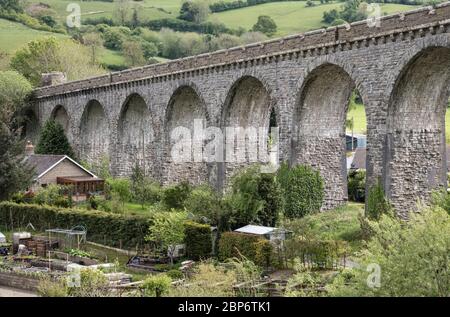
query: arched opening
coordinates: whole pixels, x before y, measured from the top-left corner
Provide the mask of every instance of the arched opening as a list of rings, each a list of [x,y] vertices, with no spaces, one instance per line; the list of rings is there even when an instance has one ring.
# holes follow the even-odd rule
[[[34,111],[30,109],[27,109],[24,114],[24,119],[23,126],[22,135],[27,141],[31,141],[33,144],[37,144],[39,137],[40,127],[38,119]]]
[[[66,134],[67,135],[70,128],[70,122],[69,117],[66,110],[62,105],[57,105],[54,109],[50,118],[61,124]]]
[[[385,190],[389,199],[400,216],[407,218],[408,212],[416,207],[418,199],[428,200],[432,190],[446,185],[445,114],[448,102],[450,82],[450,48],[433,47],[425,50],[415,56],[404,69],[398,78],[390,99],[388,118],[388,131],[386,143],[385,178]]]
[[[202,137],[202,132],[206,128],[208,115],[204,103],[194,89],[188,86],[182,86],[175,91],[169,102],[166,115],[165,136],[166,134],[166,160],[167,164],[166,171],[166,182],[170,183],[174,183],[182,181],[187,181],[193,184],[200,184],[208,181],[210,168],[203,158],[204,140]],[[194,130],[200,138],[194,140]]]
[[[354,139],[350,136],[350,148],[347,147],[348,136],[346,134],[348,108],[355,85],[351,77],[339,66],[332,64],[325,64],[313,70],[307,77],[301,89],[300,96],[294,117],[293,138],[291,164],[305,164],[311,166],[319,171],[324,180],[324,201],[322,209],[326,210],[342,204],[348,199],[347,184],[347,171],[352,167],[347,165],[347,153],[351,153],[358,146],[354,143]]]
[[[98,164],[102,158],[107,156],[109,151],[109,141],[110,133],[109,124],[102,106],[97,100],[92,100],[86,105],[81,119],[80,134],[80,140],[81,142],[80,146],[81,158],[92,164]]]
[[[234,174],[237,170],[254,163],[267,164],[270,159],[268,155],[268,139],[271,126],[278,126],[276,114],[275,110],[272,104],[270,94],[262,82],[257,78],[250,76],[245,76],[237,81],[232,87],[227,96],[222,116],[222,130],[225,134],[224,163],[219,166],[219,188],[224,188],[228,178]]]
[[[151,165],[153,162],[151,155],[152,150],[151,145],[154,137],[152,124],[151,115],[143,98],[136,94],[129,96],[123,106],[118,126],[118,150],[117,172],[119,176],[130,176],[133,166],[139,165],[145,173],[152,172]]]

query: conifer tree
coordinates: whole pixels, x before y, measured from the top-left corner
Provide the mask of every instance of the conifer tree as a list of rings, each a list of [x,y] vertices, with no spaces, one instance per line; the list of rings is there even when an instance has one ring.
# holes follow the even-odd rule
[[[66,136],[63,128],[61,124],[53,120],[48,120],[42,130],[40,134],[39,141],[36,147],[35,152],[38,154],[47,154],[62,155],[66,155],[72,158],[75,158],[74,152]]]

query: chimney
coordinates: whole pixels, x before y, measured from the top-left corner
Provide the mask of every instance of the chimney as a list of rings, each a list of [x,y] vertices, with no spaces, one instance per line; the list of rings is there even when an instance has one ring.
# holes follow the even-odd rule
[[[66,75],[62,72],[51,72],[49,73],[45,73],[41,74],[41,85],[42,87],[55,85],[64,83],[68,80],[66,80]]]
[[[34,155],[34,147],[31,141],[27,141],[27,143],[25,149],[25,153],[27,157],[32,156],[30,155]]]

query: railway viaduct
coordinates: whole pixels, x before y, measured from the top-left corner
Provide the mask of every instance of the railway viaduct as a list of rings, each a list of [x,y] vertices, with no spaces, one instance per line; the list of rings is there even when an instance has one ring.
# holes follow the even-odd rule
[[[446,184],[445,113],[450,90],[450,2],[385,17],[373,24],[363,21],[171,61],[112,73],[97,77],[38,88],[34,92],[31,104],[30,122],[27,128],[28,138],[35,139],[36,133],[46,120],[52,118],[62,123],[69,139],[81,159],[93,162],[102,155],[109,155],[113,174],[120,176],[129,175],[134,162],[140,162],[149,175],[165,183],[186,180],[196,183],[207,181],[214,185],[223,184],[237,165],[230,163],[192,162],[173,163],[170,152],[172,128],[182,126],[192,130],[194,119],[201,120],[205,127],[252,126],[268,130],[271,122],[279,128],[279,160],[310,165],[319,170],[325,181],[325,209],[341,204],[347,199],[345,139],[345,119],[351,93],[356,86],[364,102],[367,120],[367,188],[377,180],[381,180],[387,195],[400,215],[405,217],[418,199],[426,199],[433,189]]]

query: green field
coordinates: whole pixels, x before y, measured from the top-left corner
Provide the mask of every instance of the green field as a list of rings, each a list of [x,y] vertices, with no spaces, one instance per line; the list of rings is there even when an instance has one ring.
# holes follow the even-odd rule
[[[315,29],[323,27],[322,17],[324,12],[333,9],[339,9],[342,4],[338,3],[319,5],[312,7],[306,7],[306,2],[276,2],[270,3],[212,14],[209,20],[221,22],[232,28],[243,27],[250,30],[256,22],[259,15],[267,15],[273,18],[278,27],[276,36],[281,36]],[[392,4],[384,4],[381,11],[388,14],[417,8],[415,6]]]
[[[348,112],[347,117],[349,119],[353,117],[354,121],[354,133],[359,134],[366,134],[367,128],[367,124],[365,110],[363,105],[361,104],[356,104],[354,108]],[[450,145],[450,111],[447,110],[446,115],[445,122],[446,128],[445,126],[446,134],[446,143]],[[351,131],[347,129],[347,133]]]

